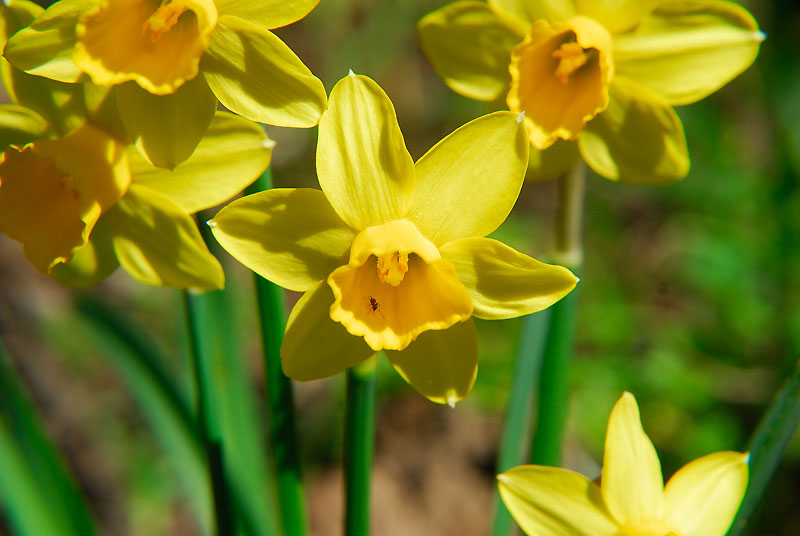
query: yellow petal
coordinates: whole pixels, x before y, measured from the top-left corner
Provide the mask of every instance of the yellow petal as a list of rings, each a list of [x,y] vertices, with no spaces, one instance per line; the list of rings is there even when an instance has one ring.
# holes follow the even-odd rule
[[[516,467],[498,476],[498,484],[501,497],[514,518],[523,530],[531,536],[613,536],[617,534],[617,528],[604,507],[599,487],[585,477],[565,469],[541,466],[528,465]]]
[[[474,120],[458,129],[439,142],[416,162],[416,184],[407,216],[430,241],[439,244],[470,236],[484,236],[495,230],[507,217],[518,197],[527,167],[529,144],[524,127],[511,112],[498,112]]]
[[[689,2],[662,2],[635,31],[615,38],[614,53],[618,74],[628,77],[648,87],[674,105],[693,103],[715,91],[750,66],[757,56],[760,44],[764,37],[752,16],[743,8],[731,2],[713,0],[694,0]]]
[[[670,479],[665,487],[665,514],[667,522],[682,536],[724,536],[735,516],[746,491],[748,479],[748,454],[727,451],[714,453],[695,460],[684,466]]]
[[[101,214],[110,208],[125,194],[131,181],[130,173],[124,145],[90,124],[86,124],[59,140],[41,140],[33,143],[33,151],[39,157],[52,159],[61,172],[72,177],[75,190],[80,194],[78,199],[80,216],[86,225],[84,235],[85,239]]]
[[[421,394],[432,401],[441,404],[453,406],[468,395],[476,378],[478,362],[477,339],[474,323],[470,320],[456,324],[445,330],[427,331],[423,333],[403,351],[386,351],[386,355],[400,375]]]
[[[0,104],[0,150],[3,150],[10,145],[14,144],[20,146],[43,137],[47,129],[47,123],[39,115],[27,108],[11,104]]]
[[[152,93],[161,95],[171,93],[187,81],[197,76],[201,57],[208,45],[208,37],[216,25],[217,13],[212,0],[174,0],[160,6],[149,0],[102,0],[97,7],[82,16],[76,28],[77,41],[73,54],[73,60],[78,67],[91,76],[94,83],[101,85],[112,85],[134,80],[143,88]]]
[[[173,93],[166,95],[153,95],[131,82],[117,87],[117,103],[120,116],[128,133],[137,140],[137,145],[143,154],[156,166],[171,169],[188,158],[192,153],[214,117],[217,100],[202,77],[198,77],[184,84]]]
[[[102,217],[95,226],[88,242],[75,250],[71,260],[67,262],[56,264],[49,275],[61,284],[75,288],[83,288],[95,285],[113,273],[119,265],[114,250],[109,230]]]
[[[295,380],[306,381],[328,377],[343,371],[369,358],[375,352],[359,337],[354,337],[340,324],[330,319],[329,310],[334,298],[328,285],[324,282],[318,282],[303,295],[294,307],[289,317],[281,349],[282,365],[284,373]]]
[[[306,291],[318,282],[327,278],[328,274],[346,261],[355,233],[339,219],[322,193],[314,189],[272,189],[236,200],[226,206],[209,222],[215,237],[225,249],[245,266],[281,286],[296,291]]]
[[[535,1],[527,0],[489,0],[489,5],[503,10],[512,14],[522,20],[533,23],[541,19],[551,22],[562,21],[576,14],[574,0],[539,0]]]
[[[569,140],[557,140],[554,144],[544,150],[539,150],[534,147],[531,148],[529,160],[528,171],[526,175],[526,180],[533,181],[539,181],[551,179],[563,175],[574,168],[581,162],[581,157],[577,142]]]
[[[149,186],[168,196],[186,212],[191,213],[216,206],[231,198],[255,180],[269,164],[274,142],[268,138],[260,126],[239,116],[224,112],[217,112],[208,130],[189,159],[178,165],[171,171],[153,166],[134,148],[127,150],[135,183]]]
[[[267,29],[277,28],[291,24],[303,18],[314,9],[320,0],[293,0],[289,2],[282,0],[215,0],[220,15],[234,15]]]
[[[578,13],[596,20],[607,28],[610,32],[615,34],[627,31],[639,24],[660,0],[575,0]]]
[[[663,508],[663,480],[660,463],[654,447],[642,428],[638,407],[632,394],[625,392],[615,405],[610,416],[606,435],[601,486],[603,498],[609,511],[620,524],[625,525],[644,524],[661,519]]]
[[[418,232],[415,226],[407,220],[397,220],[368,228],[357,235],[351,247],[349,263],[333,271],[327,279],[336,299],[330,311],[332,319],[343,324],[351,334],[363,337],[373,350],[388,349],[403,350],[423,331],[445,329],[470,317],[473,308],[469,295],[458,279],[451,263],[441,259],[436,247]]]
[[[340,218],[355,229],[363,229],[369,226],[404,217],[408,209],[415,181],[413,161],[406,148],[396,117],[394,108],[388,97],[375,82],[364,76],[350,75],[339,81],[331,92],[329,107],[320,120],[316,164],[320,186]]]
[[[217,28],[211,36],[210,46],[203,59],[202,66],[206,79],[220,102],[232,111],[252,120],[279,126],[294,127],[310,127],[316,125],[326,105],[326,93],[322,84],[285,43],[269,31],[237,17],[227,15],[220,17]]]
[[[588,124],[578,139],[580,150],[584,159],[594,171],[608,179],[637,184],[644,183],[661,183],[683,178],[689,171],[689,158],[683,128],[679,118],[670,106],[647,89],[621,77],[616,77],[611,88],[611,98],[608,109]]]
[[[611,37],[603,27],[590,19],[583,17],[573,17],[567,21],[550,25],[544,21],[537,21],[524,41],[513,52],[510,68],[511,86],[507,101],[510,110],[516,113],[525,111],[525,121],[533,145],[539,149],[546,149],[559,138],[574,139],[589,120],[606,108],[608,101],[608,86],[613,75],[613,65],[611,59]]]
[[[81,77],[81,69],[73,63],[72,52],[76,42],[76,23],[82,14],[96,5],[96,0],[62,0],[38,15],[30,25],[13,35],[5,46],[4,55],[12,65],[31,74],[69,83],[79,81]]]
[[[425,16],[418,24],[418,31],[422,48],[437,73],[452,90],[475,100],[491,101],[507,92],[510,81],[508,66],[513,49],[524,39],[528,27],[515,18],[507,16],[504,12],[494,10],[485,3],[463,1],[449,4]]]
[[[459,278],[470,294],[474,307],[474,315],[479,318],[490,319],[511,318],[545,309],[570,292],[579,280],[565,267],[542,263],[495,240],[484,238],[468,238],[448,243],[440,247],[441,256],[453,263]]]
[[[155,190],[134,184],[112,210],[104,216],[113,237],[113,246],[120,264],[132,277],[146,284],[207,290],[223,288],[224,284],[224,275],[221,265],[208,250],[192,218],[178,207],[168,198]]]
[[[72,178],[59,171],[51,159],[37,157],[29,146],[21,150],[11,146],[0,157],[0,230],[10,238],[22,243],[25,256],[39,272],[48,273],[55,264],[69,260],[75,248],[84,243],[83,236],[85,225],[80,216],[79,195],[74,186]]]

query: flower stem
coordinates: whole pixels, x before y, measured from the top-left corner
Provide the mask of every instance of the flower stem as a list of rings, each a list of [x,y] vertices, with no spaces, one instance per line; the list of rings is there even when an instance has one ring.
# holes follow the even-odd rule
[[[568,412],[569,386],[569,368],[576,317],[577,289],[573,291],[551,307],[551,315],[544,348],[544,357],[539,379],[536,428],[531,455],[531,463],[542,465],[560,465],[562,445]],[[583,203],[585,187],[585,165],[581,163],[561,179],[559,203],[556,215],[556,241],[552,257],[555,262],[575,270],[581,265],[583,253],[582,238]]]
[[[532,392],[540,371],[543,349],[543,342],[549,321],[550,313],[549,308],[539,312],[528,315],[523,319],[523,325],[516,357],[511,392],[509,398],[496,469],[497,473],[503,472],[523,462],[523,453],[528,446],[526,440],[529,436],[532,407]],[[494,514],[491,535],[496,536],[508,535],[512,525],[512,519],[497,490],[495,491]]]
[[[377,374],[377,356],[376,355],[347,370],[347,395],[344,438],[345,515],[345,536],[367,536],[370,531],[370,482],[374,443],[376,378]]]
[[[280,353],[285,321],[285,313],[282,292],[276,285],[254,273],[260,319],[260,323],[266,382],[266,407],[269,430],[268,434],[277,480],[279,505],[285,534],[295,536],[305,536],[308,532],[301,469],[295,422],[293,387],[290,379],[283,374]],[[247,194],[263,191],[272,187],[271,171],[269,167],[247,190]]]

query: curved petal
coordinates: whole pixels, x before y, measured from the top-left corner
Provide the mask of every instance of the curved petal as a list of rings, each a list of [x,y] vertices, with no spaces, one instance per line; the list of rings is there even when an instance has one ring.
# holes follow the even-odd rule
[[[0,151],[13,144],[20,146],[43,137],[48,127],[46,121],[37,114],[26,107],[19,106],[12,104],[0,104]]]
[[[596,20],[605,26],[610,32],[615,34],[627,31],[639,24],[660,0],[575,0],[578,13]]]
[[[549,22],[563,21],[576,14],[575,0],[539,0],[535,1],[527,0],[488,0],[489,5],[503,10],[514,15],[518,18],[529,23],[533,23],[541,19],[547,20]]]
[[[370,357],[374,352],[361,337],[356,337],[348,333],[344,327],[330,318],[329,310],[334,298],[328,285],[321,281],[313,286],[298,300],[289,317],[281,348],[282,366],[285,374],[294,380],[307,381],[328,377],[343,371]]]
[[[387,350],[385,353],[399,374],[421,394],[433,402],[453,406],[468,395],[476,378],[478,361],[476,332],[472,319],[456,324],[445,330],[426,331],[402,351]]]
[[[336,267],[346,263],[350,246],[356,233],[344,224],[334,212],[322,192],[312,189],[273,189],[235,200],[217,213],[214,219],[209,222],[215,237],[226,250],[243,264],[263,277],[291,290],[306,291],[318,282],[325,279]]]
[[[508,216],[520,192],[528,162],[529,143],[524,125],[511,112],[497,112],[471,121],[444,138],[419,159],[416,165],[416,184],[407,216],[427,238],[436,244],[442,244],[456,239],[473,236],[484,236],[495,230]]]
[[[50,159],[37,157],[29,146],[20,150],[15,147],[8,148],[0,157],[0,232],[23,244],[23,251],[27,259],[42,273],[48,273],[56,263],[69,261],[74,250],[85,242],[85,224],[80,218],[79,194],[74,186],[72,178],[62,173]]]
[[[134,80],[147,91],[159,95],[170,94],[183,84],[197,76],[201,57],[208,45],[208,37],[216,24],[217,13],[212,0],[186,0],[158,5],[148,0],[103,0],[95,8],[81,17],[75,29],[78,41],[73,51],[73,60],[78,67],[91,76],[93,82],[100,85],[112,85]]]
[[[759,30],[756,22],[747,10],[731,2],[712,0],[694,0],[685,2],[662,2],[635,31],[616,37],[614,44],[614,55],[618,73],[646,86],[674,105],[687,104],[699,100],[718,89],[750,66],[755,59],[764,36]]]
[[[496,319],[511,318],[539,311],[548,307],[570,292],[579,281],[566,267],[544,264],[497,241],[486,238],[467,238],[446,244],[439,248],[442,256],[453,263],[459,278],[470,294],[474,307],[474,316],[486,319]]]
[[[497,476],[500,494],[505,504],[516,521],[527,534],[541,536],[613,536],[617,534],[617,526],[610,518],[604,507],[599,487],[581,475],[565,469],[541,466],[527,465],[513,468]]]
[[[491,101],[506,93],[510,82],[508,67],[513,49],[524,39],[527,28],[516,19],[492,8],[483,2],[462,1],[449,4],[427,15],[417,25],[421,47],[436,72],[452,90],[469,98],[484,101]]]
[[[12,65],[31,74],[69,83],[80,81],[82,72],[73,62],[72,55],[76,42],[76,24],[84,12],[91,9],[97,4],[97,0],[62,0],[38,15],[32,23],[12,36],[6,44],[3,54]]]
[[[214,117],[216,106],[216,99],[203,78],[199,77],[184,84],[173,93],[165,95],[153,95],[132,82],[117,87],[117,107],[123,123],[130,136],[137,139],[137,146],[154,165],[171,169],[188,158],[192,153]]]
[[[652,443],[643,430],[636,401],[632,394],[625,392],[615,405],[611,413],[606,434],[601,485],[603,499],[609,511],[618,522],[623,525],[653,522],[660,519],[663,509],[663,480],[660,463],[658,456]]]
[[[606,178],[634,184],[667,182],[683,178],[689,171],[689,159],[683,127],[677,115],[670,106],[647,89],[621,77],[616,77],[610,91],[611,98],[607,109],[588,124],[578,138],[580,150],[584,159],[594,171]]]
[[[285,43],[269,31],[237,17],[227,15],[219,18],[217,26],[211,37],[209,48],[202,62],[202,69],[209,84],[220,102],[232,111],[252,120],[279,126],[294,127],[310,127],[316,125],[326,105],[326,93],[322,84]]]
[[[152,189],[133,184],[123,198],[104,217],[112,235],[113,245],[120,265],[133,277],[142,282],[153,285],[210,290],[223,288],[225,282],[223,270],[216,258],[209,252],[192,218],[178,207],[167,197]]]
[[[214,0],[220,14],[236,16],[267,29],[277,28],[291,24],[303,18],[315,8],[320,0],[293,0],[289,2],[282,0]]]
[[[405,145],[391,100],[376,83],[367,77],[352,74],[340,80],[332,90],[328,108],[320,120],[316,164],[320,186],[340,218],[355,229],[363,229],[369,226],[404,217],[408,209],[415,183],[414,163]]]
[[[735,516],[746,491],[748,479],[748,454],[727,451],[714,453],[695,460],[684,466],[668,481],[664,492],[666,521],[683,536],[724,536]]]
[[[119,265],[114,251],[109,229],[102,217],[94,227],[89,242],[75,250],[71,260],[55,265],[49,275],[58,282],[64,285],[75,288],[84,288],[95,285],[113,273]]]
[[[260,126],[244,118],[225,112],[217,112],[208,130],[190,157],[171,171],[153,166],[133,147],[128,152],[134,183],[151,187],[168,196],[188,214],[219,205],[237,194],[256,179],[269,165],[274,142],[268,138]]]

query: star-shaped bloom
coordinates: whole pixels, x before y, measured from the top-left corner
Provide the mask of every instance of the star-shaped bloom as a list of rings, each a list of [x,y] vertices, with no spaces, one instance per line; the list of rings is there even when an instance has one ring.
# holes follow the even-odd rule
[[[509,318],[544,309],[572,290],[578,280],[565,268],[544,264],[486,236],[504,221],[519,195],[526,167],[529,145],[524,127],[514,113],[500,112],[477,119],[450,134],[414,163],[404,144],[391,101],[372,79],[351,74],[336,84],[319,125],[317,172],[321,189],[275,189],[236,200],[221,210],[210,224],[221,245],[246,266],[283,287],[304,293],[290,314],[281,351],[285,374],[301,381],[331,376],[383,350],[400,374],[425,396],[437,402],[453,404],[468,394],[477,371],[477,344],[472,318]]]
[[[744,496],[748,480],[748,454],[727,451],[710,454],[697,459],[684,466],[664,485],[658,456],[650,440],[643,431],[636,401],[630,393],[624,393],[613,409],[608,423],[601,481],[599,485],[581,475],[565,469],[533,465],[516,467],[498,476],[501,496],[512,515],[528,535],[543,536],[725,536]]]
[[[269,30],[295,22],[308,14],[320,0],[250,2],[243,0],[60,0],[43,12],[40,8],[28,26],[11,36],[3,54],[14,66],[27,72],[64,82],[82,82],[89,77],[96,85],[115,86],[117,104],[125,126],[132,138],[140,138],[145,154],[155,165],[171,168],[188,157],[209,125],[219,102],[232,111],[249,119],[278,126],[309,127],[316,125],[327,103],[324,87],[287,45]]]
[[[525,113],[525,122],[532,145],[531,162],[533,176],[556,175],[574,166],[580,156],[604,178],[629,182],[664,182],[684,177],[688,171],[689,161],[682,125],[672,106],[692,103],[712,93],[752,64],[764,37],[751,15],[738,5],[722,0],[693,0],[685,2],[666,0],[490,0],[486,3],[465,0],[452,3],[424,17],[418,24],[422,47],[438,74],[454,91],[474,99],[488,101],[504,100],[511,111]]]

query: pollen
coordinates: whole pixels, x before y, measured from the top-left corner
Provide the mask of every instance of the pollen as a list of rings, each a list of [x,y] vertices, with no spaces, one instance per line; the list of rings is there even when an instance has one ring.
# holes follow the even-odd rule
[[[584,65],[590,58],[591,49],[584,49],[581,45],[576,42],[565,42],[558,49],[552,52],[552,57],[559,60],[555,73],[561,84],[566,85],[570,76]]]
[[[388,283],[396,288],[403,280],[405,275],[408,270],[408,254],[395,251],[394,253],[379,256],[377,262],[377,270],[379,278],[382,283]]]
[[[154,44],[161,36],[169,31],[178,21],[180,17],[189,8],[182,2],[177,0],[171,1],[167,0],[161,4],[155,12],[147,19],[142,28],[142,34],[150,33],[150,38]]]

